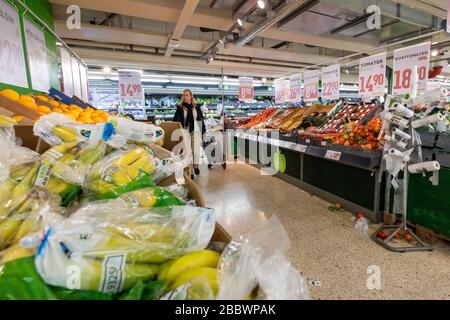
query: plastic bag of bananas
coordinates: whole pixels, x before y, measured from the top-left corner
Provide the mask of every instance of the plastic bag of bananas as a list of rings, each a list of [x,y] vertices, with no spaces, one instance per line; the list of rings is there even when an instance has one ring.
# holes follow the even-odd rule
[[[38,187],[34,187],[29,191],[2,203],[0,207],[0,265],[20,258],[34,255],[34,250],[21,246],[20,242],[24,237],[37,232],[43,228],[47,223],[62,220],[64,211],[59,205],[60,201],[59,197],[53,194],[46,189]]]
[[[33,129],[34,135],[39,137],[47,143],[52,146],[59,145],[63,143],[75,143],[87,140],[87,138],[82,135],[79,130],[77,130],[78,123],[74,121],[69,117],[58,113],[52,113],[45,116],[40,117],[40,119],[35,122]]]
[[[137,282],[155,279],[162,267],[166,273],[164,279],[169,279],[171,284],[186,270],[192,260],[187,258],[170,268],[165,263],[194,251],[203,250],[211,240],[215,226],[213,211],[209,209],[181,206],[146,209],[125,209],[106,201],[82,207],[65,220],[47,227],[39,245],[35,260],[36,268],[47,284],[71,289],[92,290],[108,293],[117,293],[134,286]],[[206,258],[217,264],[219,255],[214,253],[214,257]],[[178,280],[180,285],[189,279],[189,275]]]
[[[127,145],[125,150],[118,150],[114,151],[96,163],[89,172],[84,182],[83,186],[85,193],[91,200],[110,199],[116,198],[123,194],[136,190],[156,186],[151,175],[155,170],[156,160],[153,156],[151,149],[133,145]]]

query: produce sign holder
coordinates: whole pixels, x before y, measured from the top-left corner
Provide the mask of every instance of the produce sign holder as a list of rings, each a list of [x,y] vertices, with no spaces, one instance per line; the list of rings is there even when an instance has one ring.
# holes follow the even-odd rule
[[[41,115],[38,113],[24,106],[19,103],[8,98],[2,95],[0,95],[0,108],[6,109],[8,111],[15,115],[21,115],[33,121],[37,120]]]
[[[49,91],[49,95],[54,99],[67,105],[71,105],[73,104],[78,106],[83,109],[87,109],[85,105],[66,95],[60,91],[52,87]]]

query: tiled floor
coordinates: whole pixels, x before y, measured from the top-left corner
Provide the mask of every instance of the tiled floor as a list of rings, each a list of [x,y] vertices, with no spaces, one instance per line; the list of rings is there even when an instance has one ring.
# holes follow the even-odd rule
[[[274,214],[280,219],[286,229],[292,243],[289,256],[294,266],[303,273],[306,279],[322,281],[320,286],[311,286],[310,291],[313,299],[450,299],[450,246],[446,243],[439,243],[433,252],[395,253],[389,252],[370,240],[363,240],[354,229],[355,222],[351,220],[352,215],[347,212],[331,213],[328,209],[330,204],[275,177],[261,176],[259,170],[244,164],[230,164],[225,171],[219,166],[215,166],[210,172],[206,167],[202,168],[201,176],[195,179],[203,191],[207,206],[215,209],[217,219],[233,237],[250,230]],[[371,290],[367,289],[368,268],[373,265],[379,267],[381,272],[381,290]],[[373,233],[377,226],[371,224],[369,233]]]

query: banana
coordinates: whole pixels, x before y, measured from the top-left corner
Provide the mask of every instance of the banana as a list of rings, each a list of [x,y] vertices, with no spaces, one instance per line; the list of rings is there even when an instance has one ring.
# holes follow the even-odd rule
[[[19,183],[26,175],[32,167],[33,164],[31,163],[23,165],[15,166],[14,166],[11,168],[10,177],[14,182]]]
[[[73,143],[64,143],[60,145],[58,145],[50,149],[45,153],[42,155],[44,155],[52,150],[54,150],[60,153],[65,154],[70,151],[77,146],[77,143],[75,142],[71,142]]]
[[[141,189],[124,194],[120,197],[124,200],[130,205],[130,207],[152,208],[156,203],[158,199],[155,195],[155,189],[153,188],[143,188],[145,189]]]
[[[139,173],[139,171],[133,167],[121,165],[117,165],[117,169],[111,174],[111,179],[117,186],[121,186],[125,185],[129,183],[138,177]]]
[[[217,294],[219,286],[218,283],[218,278],[217,269],[208,267],[199,267],[197,268],[189,269],[180,275],[173,283],[170,287],[172,291],[173,290],[179,287],[184,284],[194,280],[203,277],[207,280],[214,294]]]
[[[14,189],[12,195],[13,198],[19,198],[27,193],[33,186],[40,166],[40,164],[36,162],[27,174],[22,180]]]
[[[111,225],[105,229],[115,235],[133,240],[150,242],[151,243],[172,243],[176,238],[178,234],[177,230],[170,227],[157,224],[139,224],[137,223],[133,224],[119,224]]]
[[[147,173],[150,174],[151,174],[155,171],[156,167],[154,163],[151,161],[149,162],[142,167],[142,170]]]
[[[8,246],[13,239],[19,228],[22,221],[20,219],[13,217],[11,217],[6,220],[0,224],[0,250],[3,249]]]
[[[56,126],[52,128],[52,133],[62,140],[64,142],[77,142],[78,140],[78,138],[75,132],[72,128],[67,128],[59,126]]]
[[[141,148],[137,148],[130,151],[113,162],[118,165],[122,165],[126,166],[130,165],[136,161],[140,158],[146,153],[145,149]]]
[[[99,144],[94,147],[86,148],[81,149],[78,153],[77,156],[77,160],[83,163],[88,164],[93,164],[103,158],[105,154],[106,150],[106,145],[104,142],[100,142]]]
[[[12,197],[12,193],[16,185],[16,183],[11,179],[9,179],[0,185],[0,203],[2,203],[6,201]]]
[[[66,259],[67,266],[79,266],[81,271],[80,278],[80,290],[101,291],[110,293],[114,293],[117,291],[124,290],[134,286],[139,280],[146,281],[154,279],[159,269],[158,265],[144,264],[135,264],[125,263],[124,272],[122,280],[124,284],[120,287],[117,282],[120,278],[121,275],[117,273],[117,268],[115,268],[115,272],[113,275],[108,269],[104,270],[102,262],[92,259],[84,260],[82,265],[78,260]],[[64,272],[61,276],[60,283],[53,285],[67,286],[67,274]],[[104,278],[104,275],[111,278],[114,282],[112,288],[107,286],[108,282],[109,278]],[[102,279],[106,283],[102,286]]]
[[[17,124],[17,122],[11,118],[4,115],[0,115],[0,127],[11,127]]]
[[[47,185],[46,188],[50,191],[55,194],[60,194],[67,189],[70,185],[70,184],[59,179],[54,176],[51,176]]]
[[[25,248],[22,247],[18,245],[15,245],[10,247],[2,252],[1,262],[4,264],[11,261],[31,256],[35,255],[34,254],[34,253],[31,249]]]
[[[100,194],[104,194],[109,192],[117,188],[117,186],[109,182],[107,182],[101,179],[96,179],[92,181],[91,181],[87,184],[88,188],[93,191]]]
[[[166,262],[162,264],[161,265],[158,273],[158,277],[157,279],[162,281],[166,279],[167,273],[169,270],[169,269],[173,264],[176,260],[171,260]]]
[[[149,157],[148,153],[145,153],[137,160],[131,164],[129,165],[132,167],[138,169],[140,169],[150,161],[150,157]]]
[[[168,270],[165,279],[169,282],[173,281],[186,271],[190,269],[202,267],[216,268],[218,264],[221,255],[214,251],[208,250],[203,250],[190,253],[179,258],[174,262]]]
[[[30,214],[20,225],[20,226],[13,240],[13,243],[16,244],[23,238],[28,235],[37,232],[39,229],[37,218],[39,218],[34,214]]]

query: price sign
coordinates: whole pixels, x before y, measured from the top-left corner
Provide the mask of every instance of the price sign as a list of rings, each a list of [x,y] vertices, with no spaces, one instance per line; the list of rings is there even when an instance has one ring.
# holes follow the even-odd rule
[[[128,100],[132,100],[143,101],[144,99],[144,93],[142,87],[141,76],[140,72],[136,71],[123,71],[119,70],[118,75],[119,73],[119,91],[120,99]]]
[[[386,67],[386,52],[381,54],[367,57],[360,60],[359,69],[359,95],[364,98],[368,98],[378,96],[382,96],[384,95],[386,79],[385,77]]]
[[[430,42],[425,43],[405,48],[394,50],[394,56],[393,69],[394,73],[393,80],[393,95],[410,94],[413,92],[414,79],[413,78],[414,74],[413,70],[417,65],[417,92],[423,92],[427,89],[430,54]]]
[[[327,152],[325,156],[326,159],[334,160],[335,161],[339,161],[341,157],[342,153],[337,151],[329,150],[327,150]]]
[[[28,87],[24,56],[19,18],[17,10],[4,1],[0,0],[0,79],[0,83],[6,83],[12,85],[23,87]]]
[[[274,81],[275,89],[275,102],[278,103],[283,103],[290,100],[290,81],[285,79],[277,79]]]
[[[45,37],[44,32],[25,18],[24,25],[28,60],[30,69],[32,88],[36,90],[45,92],[50,88],[49,79],[49,69],[47,57],[47,52],[45,42]]]
[[[305,145],[296,145],[295,150],[301,152],[301,153],[305,153],[307,149],[307,146]]]
[[[318,71],[309,71],[304,73],[304,100],[307,101],[317,101],[319,96],[319,86],[318,88],[319,80],[319,76],[320,72]]]
[[[254,93],[253,78],[241,77],[239,79],[239,101],[248,102],[252,102],[254,99]]]
[[[330,100],[339,99],[340,74],[340,64],[336,64],[331,66],[323,68],[322,71],[322,97]]]
[[[289,82],[289,101],[293,102],[297,102],[301,101],[301,86],[302,78],[301,74],[300,74],[290,77]]]

